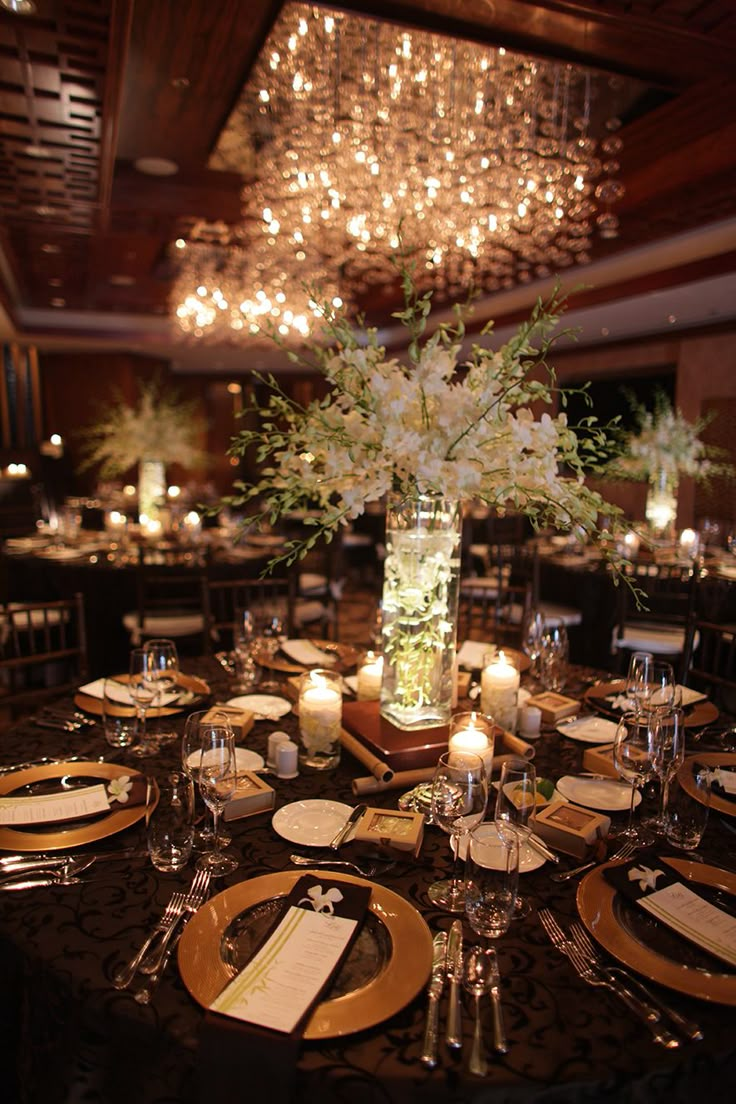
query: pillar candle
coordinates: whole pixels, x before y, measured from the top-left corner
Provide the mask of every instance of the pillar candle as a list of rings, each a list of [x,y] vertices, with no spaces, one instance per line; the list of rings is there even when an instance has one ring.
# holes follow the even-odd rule
[[[481,672],[481,709],[483,713],[491,716],[498,725],[508,731],[514,732],[516,728],[517,714],[517,703],[520,680],[520,673],[501,651]]]
[[[368,652],[362,665],[359,669],[357,677],[357,699],[367,701],[378,700],[380,696],[383,670],[383,657],[372,652]]]
[[[491,773],[494,749],[494,743],[492,735],[492,725],[489,719],[471,712],[457,715],[452,720],[448,750],[452,752],[471,752],[481,758],[485,764],[487,775]]]

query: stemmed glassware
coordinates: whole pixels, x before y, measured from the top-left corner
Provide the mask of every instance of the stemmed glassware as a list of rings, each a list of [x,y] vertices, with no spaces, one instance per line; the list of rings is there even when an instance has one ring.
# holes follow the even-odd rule
[[[542,613],[535,608],[531,608],[525,618],[522,633],[522,649],[531,661],[529,676],[532,681],[539,681],[539,662],[542,646],[542,642],[545,630],[545,623]]]
[[[260,651],[268,660],[272,660],[278,651],[285,634],[284,623],[278,609],[272,606],[267,606],[256,613],[256,624],[257,644]],[[260,689],[265,692],[276,693],[281,693],[281,688],[277,681],[270,679],[260,682]]]
[[[134,648],[130,652],[128,689],[135,705],[138,719],[139,735],[138,743],[131,748],[131,753],[142,758],[156,754],[158,750],[157,742],[149,740],[146,727],[147,714],[157,695],[157,689],[151,675],[151,655],[145,648]]]
[[[154,684],[160,708],[163,708],[163,696],[172,692],[176,687],[179,674],[179,659],[177,649],[173,641],[165,638],[150,639],[144,646],[144,650],[149,653],[149,675]],[[167,731],[158,724],[156,734],[156,739],[159,743],[176,738],[176,732],[172,727]]]
[[[495,824],[501,836],[516,836],[520,848],[529,833],[529,819],[533,815],[536,805],[536,772],[534,766],[525,759],[513,759],[503,762],[495,806]],[[528,915],[530,908],[528,901],[517,894],[514,906],[514,916],[518,918]]]
[[[564,622],[560,621],[553,624],[545,623],[540,644],[539,663],[539,674],[543,689],[559,693],[565,686],[567,675],[567,668],[569,657],[569,643],[566,628]]]
[[[222,850],[219,829],[220,816],[234,793],[237,785],[237,773],[234,738],[230,725],[225,722],[214,721],[210,722],[200,722],[201,754],[198,780],[200,792],[206,804],[213,814],[214,824],[213,849],[202,854],[197,864],[199,869],[208,869],[213,876],[227,875],[238,867],[237,859]]]
[[[657,755],[658,723],[659,719],[655,713],[630,712],[624,714],[619,721],[614,739],[613,754],[614,765],[618,774],[631,784],[631,794],[628,824],[624,830],[617,834],[617,838],[626,839],[645,845],[652,842],[653,837],[645,830],[634,824],[634,811],[638,788],[654,776]]]
[[[457,875],[460,858],[461,840],[484,818],[488,797],[488,781],[483,759],[473,753],[461,751],[449,751],[440,756],[433,778],[431,794],[431,820],[450,836],[454,856],[455,870],[452,879],[438,881],[429,886],[428,895],[432,903],[450,912],[465,912],[465,881]]]
[[[194,783],[198,783],[202,749],[202,731],[201,727],[203,719],[210,711],[206,710],[200,710],[190,714],[186,719],[181,751],[182,767],[185,773],[191,778]],[[214,839],[214,829],[211,822],[206,824],[195,832],[194,841],[195,849],[200,850],[213,847]],[[231,843],[231,837],[220,828],[219,833],[219,843],[221,848],[226,847]],[[223,723],[227,724],[227,718],[223,713],[222,717]]]
[[[649,665],[654,661],[653,653],[646,651],[634,651],[630,657],[626,685],[626,697],[632,704],[631,711],[639,711],[641,700],[645,697],[648,680]]]
[[[674,709],[667,713],[655,714],[650,722],[654,731],[655,754],[654,773],[660,784],[658,814],[642,819],[642,825],[660,835],[665,834],[665,811],[667,799],[667,791],[670,779],[677,773],[685,758],[685,736],[684,717],[681,709]]]

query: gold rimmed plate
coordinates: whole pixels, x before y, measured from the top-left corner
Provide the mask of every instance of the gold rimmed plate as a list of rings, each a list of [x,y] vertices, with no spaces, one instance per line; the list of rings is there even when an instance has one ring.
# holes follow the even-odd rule
[[[195,676],[179,673],[176,680],[176,684],[179,690],[177,699],[166,706],[160,708],[154,707],[147,710],[147,718],[151,718],[175,715],[184,711],[197,708],[211,695],[211,689],[205,681]],[[75,705],[86,712],[98,716],[102,715],[102,699],[78,692],[74,696]],[[136,708],[122,705],[114,711],[120,715],[134,716]],[[115,675],[115,681],[126,684],[129,680],[129,675]]]
[[[736,753],[715,752],[713,753],[701,753],[688,756],[678,772],[682,786],[695,800],[705,804],[705,799],[694,781],[694,768],[696,763],[713,769],[719,767],[736,771]],[[732,800],[720,795],[711,788],[709,806],[714,811],[730,816],[736,816],[736,797]]]
[[[428,979],[432,960],[432,939],[425,921],[408,901],[382,886],[371,883],[371,900],[363,929],[325,1000],[316,1006],[303,1034],[309,1040],[339,1037],[372,1027],[397,1013],[416,996]],[[261,936],[278,916],[279,902],[306,872],[338,881],[367,885],[361,878],[323,871],[303,869],[272,874],[237,883],[214,897],[198,911],[184,929],[178,948],[179,973],[192,997],[206,1009],[247,962]]]
[[[152,782],[151,803],[134,805],[129,808],[122,806],[93,818],[88,818],[54,826],[47,825],[22,829],[0,826],[0,848],[15,851],[47,851],[60,850],[97,841],[120,832],[141,820],[157,799],[158,793],[155,782]],[[94,761],[71,761],[39,765],[12,772],[0,778],[0,796],[25,796],[29,791],[38,792],[42,789],[50,793],[78,784],[94,785],[97,780],[109,781],[123,776],[136,777],[142,773],[132,768],[117,764]]]
[[[619,962],[652,981],[691,996],[717,1003],[736,1005],[736,972],[725,972],[719,962],[686,941],[620,895],[604,876],[604,870],[612,864],[602,864],[584,877],[577,890],[577,906],[582,922],[593,937]],[[698,891],[699,886],[736,895],[736,874],[713,866],[681,858],[667,856],[661,859],[670,865]]]
[[[626,688],[626,682],[623,678],[607,682],[597,683],[587,689],[584,694],[584,698],[588,705],[597,712],[617,720],[621,716],[621,712],[607,699],[624,693]],[[718,718],[719,714],[717,707],[711,702],[706,700],[701,700],[683,708],[685,727],[702,727],[712,723]]]
[[[314,639],[309,639],[309,643],[334,660],[329,666],[331,670],[343,673],[357,666],[360,652],[350,645],[329,641]],[[255,651],[254,658],[258,664],[267,668],[289,674],[299,674],[319,664],[306,665],[298,663],[281,652],[271,655],[264,649]]]

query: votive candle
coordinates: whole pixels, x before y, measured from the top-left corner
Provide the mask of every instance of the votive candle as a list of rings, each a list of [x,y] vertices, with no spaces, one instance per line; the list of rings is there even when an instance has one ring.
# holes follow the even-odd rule
[[[520,673],[509,657],[502,651],[493,654],[481,673],[481,712],[492,717],[496,724],[508,731],[514,732],[516,728]]]
[[[365,701],[379,700],[380,696],[383,670],[383,657],[370,651],[366,655],[364,661],[357,674],[357,699]]]
[[[314,669],[301,676],[299,699],[299,724],[301,744],[300,758],[304,766],[322,770],[336,768],[340,757],[340,739],[342,720],[342,702],[341,677],[336,672],[325,669]]]
[[[451,718],[448,751],[455,752],[470,752],[478,756],[483,760],[487,775],[491,775],[494,751],[494,728],[492,719],[476,711],[457,713]]]

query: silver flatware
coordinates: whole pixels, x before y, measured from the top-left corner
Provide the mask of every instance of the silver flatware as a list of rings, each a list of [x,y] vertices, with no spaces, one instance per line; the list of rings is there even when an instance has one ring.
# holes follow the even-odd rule
[[[553,945],[569,959],[579,977],[591,986],[605,988],[614,993],[647,1027],[652,1035],[654,1041],[668,1049],[674,1049],[680,1045],[679,1040],[660,1023],[660,1013],[652,1006],[635,995],[627,985],[603,974],[584,957],[574,943],[565,934],[549,909],[541,909],[538,914],[543,927]]]
[[[72,854],[65,853],[55,854],[41,853],[15,854],[0,858],[0,876],[7,873],[34,870],[41,870],[61,865],[65,862],[74,860],[107,861],[124,861],[137,858],[147,858],[147,852],[138,848],[128,848],[117,852],[103,852]]]
[[[644,1000],[659,1011],[660,1015],[665,1015],[690,1041],[703,1041],[703,1031],[698,1024],[678,1012],[660,997],[654,995],[640,979],[621,967],[606,964],[592,943],[587,933],[580,923],[573,922],[570,927],[570,934],[574,943],[591,962],[606,975],[614,978],[619,977],[629,986],[634,985],[643,996]]]
[[[357,822],[366,810],[367,806],[364,804],[359,804],[351,812],[345,823],[336,834],[329,846],[332,850],[337,850],[344,841],[353,825]]]
[[[594,859],[581,865],[566,871],[551,873],[550,880],[557,882],[565,882],[572,879],[599,864],[599,860]],[[632,857],[637,848],[636,842],[627,840],[624,844],[615,851],[606,861],[624,861]]]
[[[491,948],[492,952],[492,962],[491,966],[492,976],[492,982],[490,991],[493,1013],[494,1035],[494,1047],[497,1052],[503,1054],[508,1053],[508,1045],[506,1037],[500,991],[500,973],[495,948]]]
[[[376,863],[369,863],[362,865],[347,860],[333,859],[316,859],[292,853],[289,858],[292,863],[300,866],[342,868],[352,870],[360,876],[370,879],[376,875],[378,867]],[[385,870],[389,870],[394,863],[390,862],[383,866]]]
[[[186,894],[182,892],[175,892],[170,899],[164,911],[152,930],[137,952],[129,962],[117,970],[113,976],[113,984],[116,989],[123,989],[129,986],[138,970],[141,963],[153,945],[158,936],[166,932],[171,924],[177,921],[183,910]]]
[[[463,968],[463,946],[462,923],[459,919],[452,922],[448,939],[446,963],[449,985],[448,1010],[446,1032],[446,1045],[452,1049],[458,1049],[462,1047],[461,1002],[461,991]]]
[[[197,911],[202,904],[209,889],[211,875],[208,870],[204,869],[196,872],[185,898],[182,910],[165,932],[156,949],[142,961],[139,968],[141,973],[151,975],[156,973],[162,965],[172,938],[179,925],[180,921],[184,922],[185,917]],[[145,1002],[136,993],[136,997],[141,1003]]]
[[[491,949],[476,946],[471,949],[465,960],[463,979],[464,988],[474,998],[474,1031],[469,1066],[470,1073],[484,1078],[488,1071],[488,1066],[482,1032],[480,1005],[481,997],[490,992],[494,982],[494,974],[492,957],[494,953]]]
[[[0,881],[0,890],[14,890],[40,887],[46,885],[64,885],[73,884],[80,881],[78,875],[90,867],[95,859],[67,859],[60,865],[46,871],[15,871],[3,877]]]
[[[433,939],[433,953],[432,970],[428,990],[428,1007],[423,1046],[420,1062],[428,1068],[435,1068],[438,1060],[437,1055],[439,1012],[439,1005],[445,981],[446,969],[447,933],[440,930]]]
[[[550,849],[548,845],[534,832],[530,832],[525,837],[527,843],[539,854],[546,859],[555,863],[559,863],[560,859],[558,855]]]

